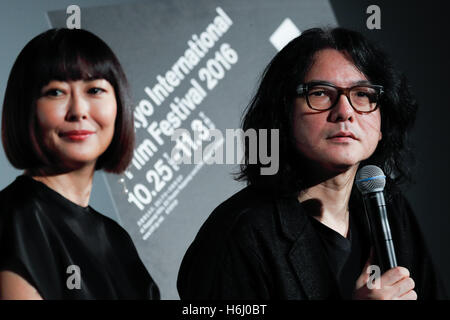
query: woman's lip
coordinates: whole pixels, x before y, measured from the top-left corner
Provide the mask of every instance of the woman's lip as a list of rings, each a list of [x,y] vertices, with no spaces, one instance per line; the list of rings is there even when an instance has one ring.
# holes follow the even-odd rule
[[[74,131],[70,131],[64,132],[60,135],[71,140],[77,141],[81,141],[86,139],[90,136],[96,132],[85,130],[72,130]]]
[[[72,130],[70,131],[62,132],[62,136],[71,135],[84,135],[91,134],[95,133],[95,132],[87,130]]]

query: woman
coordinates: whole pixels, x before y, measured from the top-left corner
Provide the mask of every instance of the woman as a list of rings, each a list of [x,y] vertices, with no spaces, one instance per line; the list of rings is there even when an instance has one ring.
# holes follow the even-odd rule
[[[2,127],[2,141],[7,157],[14,167],[26,171],[0,193],[0,299],[159,299],[159,290],[141,261],[130,237],[124,229],[112,220],[102,215],[89,206],[94,171],[102,169],[114,173],[124,172],[133,154],[134,135],[132,110],[126,100],[127,84],[125,75],[114,53],[101,39],[86,30],[52,29],[37,36],[24,47],[14,64],[9,77],[3,106]]]
[[[316,28],[305,31],[279,52],[265,70],[259,89],[250,104],[243,121],[243,129],[279,129],[279,171],[273,176],[260,175],[261,164],[249,164],[248,153],[240,175],[249,185],[216,208],[204,224],[185,255],[178,276],[178,289],[182,299],[423,299],[443,298],[444,294],[410,206],[397,185],[409,178],[407,134],[413,124],[417,107],[403,78],[399,76],[383,53],[358,33],[341,28],[326,30]],[[371,247],[361,196],[353,185],[357,169],[370,163],[380,167],[388,177],[386,191],[389,218],[399,267],[388,270],[369,286],[368,266],[377,262],[370,253]]]

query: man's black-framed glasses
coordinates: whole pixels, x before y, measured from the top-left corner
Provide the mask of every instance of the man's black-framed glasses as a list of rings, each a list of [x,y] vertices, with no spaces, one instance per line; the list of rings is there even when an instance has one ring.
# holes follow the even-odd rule
[[[337,103],[341,94],[344,94],[347,98],[351,106],[359,113],[369,113],[374,111],[378,108],[381,95],[383,94],[383,86],[379,85],[365,84],[358,84],[348,88],[339,87],[327,82],[320,81],[310,82],[311,83],[300,84],[297,88],[297,94],[301,96],[305,96],[308,105],[312,110],[325,111],[333,108]]]

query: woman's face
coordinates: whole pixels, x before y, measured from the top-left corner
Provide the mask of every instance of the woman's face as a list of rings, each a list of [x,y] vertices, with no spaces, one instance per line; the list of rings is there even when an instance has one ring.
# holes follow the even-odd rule
[[[112,141],[117,110],[117,106],[114,89],[106,79],[72,81],[51,81],[41,89],[41,96],[37,101],[37,117],[44,143],[48,150],[60,160],[65,167],[78,167],[85,164],[95,164],[96,160],[107,148]]]
[[[331,110],[323,111],[316,111],[308,107],[305,97],[299,97],[295,99],[294,122],[294,133],[297,147],[304,156],[324,169],[334,172],[343,171],[372,155],[381,139],[381,118],[379,109],[371,113],[365,114],[358,113],[353,109],[345,95],[341,95],[336,105]],[[368,80],[345,55],[335,49],[325,49],[316,53],[314,63],[305,78],[304,82],[317,81],[326,81],[340,87],[350,87],[359,81]],[[332,137],[341,132],[352,133],[355,138],[344,138]]]

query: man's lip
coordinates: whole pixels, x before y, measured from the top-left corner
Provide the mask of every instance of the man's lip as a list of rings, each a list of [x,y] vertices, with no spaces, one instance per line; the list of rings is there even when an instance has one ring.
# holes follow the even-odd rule
[[[352,132],[344,132],[343,131],[336,133],[329,137],[329,139],[341,137],[346,137],[351,138],[357,140],[358,140],[354,135]]]

